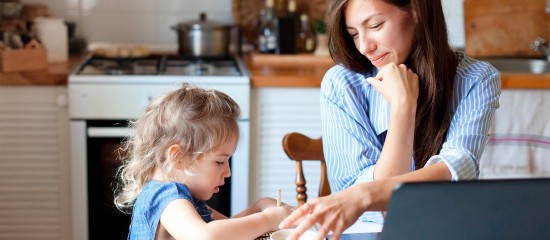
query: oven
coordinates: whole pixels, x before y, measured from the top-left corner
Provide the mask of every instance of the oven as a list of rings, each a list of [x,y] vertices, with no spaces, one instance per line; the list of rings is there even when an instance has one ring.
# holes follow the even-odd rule
[[[115,207],[113,201],[113,189],[116,171],[120,165],[117,150],[121,142],[131,131],[127,126],[128,121],[139,117],[150,100],[179,87],[184,82],[201,87],[219,90],[231,96],[241,107],[242,115],[238,122],[241,132],[237,149],[230,159],[232,175],[221,189],[207,204],[229,216],[241,211],[248,206],[250,125],[250,78],[247,70],[239,57],[234,56],[206,59],[190,59],[175,55],[157,55],[136,59],[112,59],[95,57],[91,55],[83,60],[69,76],[68,88],[71,142],[71,175],[73,234],[73,239],[125,239],[128,233],[130,217],[119,212]]]

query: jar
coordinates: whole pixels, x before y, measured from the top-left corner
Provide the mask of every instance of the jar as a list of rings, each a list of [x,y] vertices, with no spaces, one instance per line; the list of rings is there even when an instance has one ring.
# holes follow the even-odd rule
[[[36,36],[47,50],[47,54],[48,62],[62,62],[67,61],[68,57],[68,32],[67,27],[64,22],[62,18],[48,18],[40,17],[34,19],[33,30]]]

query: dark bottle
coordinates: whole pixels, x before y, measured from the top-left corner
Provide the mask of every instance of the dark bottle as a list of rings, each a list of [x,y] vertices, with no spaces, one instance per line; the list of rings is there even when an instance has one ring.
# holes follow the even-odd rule
[[[296,14],[296,0],[289,0],[288,5],[287,14],[283,17],[278,17],[278,45],[276,53],[281,54],[292,54],[296,53],[296,40],[298,25],[298,20]]]
[[[264,53],[276,53],[278,37],[277,34],[277,20],[274,13],[274,4],[273,0],[266,0],[266,5],[264,9],[263,8],[263,13],[261,17],[260,25],[258,35],[258,48],[259,52]]]
[[[309,21],[308,16],[308,15],[304,13],[300,15],[300,25],[299,30],[297,36],[296,44],[297,52],[300,53],[312,53],[315,51],[316,45],[316,36]]]
[[[276,17],[281,18],[285,17],[287,14],[287,0],[275,0],[274,9]]]

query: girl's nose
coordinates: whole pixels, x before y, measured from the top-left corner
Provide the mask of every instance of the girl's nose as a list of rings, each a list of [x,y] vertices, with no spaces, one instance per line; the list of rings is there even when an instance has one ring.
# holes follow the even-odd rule
[[[226,163],[227,167],[224,175],[225,178],[229,178],[231,175],[231,170],[228,163],[227,165]]]

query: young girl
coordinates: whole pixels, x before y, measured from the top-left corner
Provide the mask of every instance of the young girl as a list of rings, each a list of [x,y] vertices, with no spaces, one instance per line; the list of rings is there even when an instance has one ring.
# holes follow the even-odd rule
[[[125,160],[118,173],[120,181],[115,200],[117,208],[126,213],[132,212],[132,219],[128,239],[240,239],[253,239],[266,232],[277,230],[278,223],[292,212],[290,206],[277,207],[274,199],[264,198],[230,219],[205,204],[219,189],[230,175],[229,159],[236,149],[239,131],[237,122],[240,112],[239,107],[233,99],[221,92],[184,85],[181,89],[176,90],[150,103],[142,117],[131,123],[134,133],[123,143],[122,152],[126,153]]]

